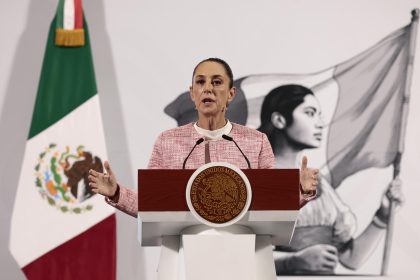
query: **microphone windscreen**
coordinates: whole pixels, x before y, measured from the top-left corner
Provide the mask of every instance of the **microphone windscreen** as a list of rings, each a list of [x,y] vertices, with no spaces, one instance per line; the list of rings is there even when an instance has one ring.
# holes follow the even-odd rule
[[[227,135],[223,134],[222,137],[224,139],[229,141],[233,141],[233,138]]]

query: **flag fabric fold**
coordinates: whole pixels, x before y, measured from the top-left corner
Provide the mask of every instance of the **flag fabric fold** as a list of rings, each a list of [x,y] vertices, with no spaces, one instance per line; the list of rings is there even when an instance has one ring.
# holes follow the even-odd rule
[[[333,75],[339,86],[339,94],[334,116],[330,125],[328,139],[327,160],[332,186],[336,187],[347,177],[361,170],[372,167],[385,167],[390,165],[394,160],[398,152],[400,135],[402,124],[402,106],[404,102],[404,94],[409,58],[409,41],[410,30],[409,26],[394,32],[379,43],[356,57],[336,67]]]

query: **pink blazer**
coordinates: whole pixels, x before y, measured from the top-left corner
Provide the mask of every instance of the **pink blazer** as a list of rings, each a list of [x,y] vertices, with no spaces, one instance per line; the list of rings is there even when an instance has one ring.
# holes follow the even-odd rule
[[[160,134],[155,143],[148,167],[150,169],[181,169],[184,161],[198,139],[203,138],[195,129],[192,123],[168,130]],[[233,138],[248,158],[253,169],[275,168],[275,160],[271,146],[265,134],[253,129],[238,124],[232,123],[232,129],[228,136]],[[223,139],[209,141],[210,162],[227,162],[237,166],[242,169],[248,168],[247,162],[233,142]],[[120,186],[120,193],[116,202],[106,198],[107,203],[128,214],[136,217],[138,211],[137,192],[131,189]],[[196,147],[188,159],[186,165],[186,169],[196,169],[205,163],[205,144],[204,142]],[[300,202],[301,206],[314,197],[301,195]]]

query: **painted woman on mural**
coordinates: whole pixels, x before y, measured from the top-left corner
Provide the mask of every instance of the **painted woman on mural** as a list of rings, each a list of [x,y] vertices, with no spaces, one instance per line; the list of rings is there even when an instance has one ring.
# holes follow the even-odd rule
[[[395,201],[398,205],[402,203],[401,182],[397,179],[392,181],[387,191],[383,196],[381,203],[370,224],[362,232],[359,236],[355,236],[357,221],[355,215],[326,180],[322,177],[318,190],[318,197],[300,210],[293,238],[289,246],[277,246],[274,253],[277,274],[333,274],[338,263],[349,269],[356,270],[364,263],[377,246],[381,238],[385,235],[389,213],[390,200]],[[273,148],[276,160],[276,167],[281,168],[295,167],[300,158],[300,152],[305,149],[318,148],[321,144],[324,125],[321,115],[321,110],[319,102],[311,90],[299,85],[284,85],[274,89],[265,97],[261,111],[261,125],[259,130],[266,133]]]

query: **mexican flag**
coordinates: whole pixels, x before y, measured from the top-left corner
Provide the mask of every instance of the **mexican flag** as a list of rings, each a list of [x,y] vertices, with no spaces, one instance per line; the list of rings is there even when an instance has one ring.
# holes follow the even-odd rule
[[[105,203],[103,197],[94,194],[88,186],[88,169],[103,170],[103,162],[107,157],[104,135],[88,31],[86,22],[83,18],[80,0],[62,1],[58,5],[57,15],[52,22],[49,33],[34,110],[18,185],[12,218],[10,248],[12,254],[28,279],[116,279],[116,222],[114,209]]]

